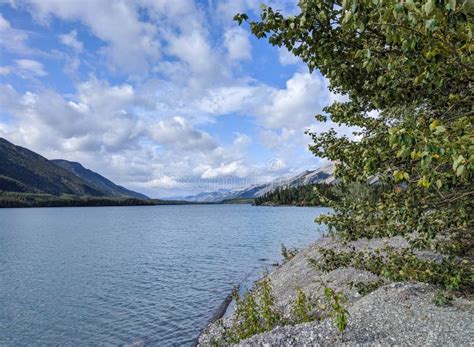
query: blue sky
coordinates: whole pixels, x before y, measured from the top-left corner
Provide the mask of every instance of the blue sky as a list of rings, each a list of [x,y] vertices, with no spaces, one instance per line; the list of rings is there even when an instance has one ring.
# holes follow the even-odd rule
[[[310,140],[303,132],[308,128],[321,132],[333,124],[317,124],[313,116],[338,97],[329,92],[326,80],[317,72],[310,75],[305,65],[285,50],[272,47],[264,40],[257,40],[251,36],[247,26],[240,27],[231,19],[236,12],[245,12],[256,19],[261,2],[248,0],[219,1],[165,0],[36,0],[0,1],[0,136],[17,144],[25,146],[49,158],[60,158],[77,161],[123,185],[155,197],[166,197],[262,182],[323,164],[308,151]],[[287,13],[296,12],[296,2],[274,1],[266,3]]]

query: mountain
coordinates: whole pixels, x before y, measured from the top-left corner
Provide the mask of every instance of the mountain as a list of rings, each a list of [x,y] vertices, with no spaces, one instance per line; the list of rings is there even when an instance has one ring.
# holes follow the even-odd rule
[[[207,192],[203,192],[193,196],[187,196],[181,199],[188,201],[197,202],[221,202],[225,200],[236,199],[249,199],[259,197],[268,192],[273,191],[278,188],[286,188],[319,183],[333,184],[336,180],[334,174],[335,168],[335,164],[330,164],[314,170],[307,170],[295,176],[287,178],[279,178],[271,182],[265,184],[253,185],[232,189],[221,189],[217,191]]]
[[[171,199],[174,199],[192,202],[220,202],[224,200],[233,198],[234,194],[235,193],[230,190],[226,189],[221,189],[217,191],[206,192],[202,192],[196,195],[194,195],[183,197],[174,197]]]
[[[0,191],[9,192],[25,193],[48,194],[56,196],[65,195],[102,197],[135,197],[143,195],[130,191],[122,187],[117,186],[102,176],[84,168],[79,163],[71,163],[71,167],[75,167],[79,173],[76,173],[57,164],[28,149],[15,145],[0,137]],[[89,179],[82,178],[82,174]],[[82,170],[78,169],[78,164]]]
[[[108,179],[93,171],[83,167],[80,163],[59,159],[49,161],[63,168],[77,176],[89,184],[100,189],[103,192],[107,194],[107,196],[118,197],[132,197],[140,199],[150,199],[146,195],[136,192],[127,189],[121,186],[117,185]]]

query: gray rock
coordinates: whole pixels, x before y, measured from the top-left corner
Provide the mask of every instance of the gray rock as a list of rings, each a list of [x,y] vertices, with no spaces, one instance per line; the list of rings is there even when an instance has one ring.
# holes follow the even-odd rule
[[[389,344],[406,345],[452,345],[461,346],[474,345],[473,335],[473,305],[471,301],[458,299],[450,307],[438,307],[433,304],[433,299],[436,289],[426,284],[414,283],[388,283],[366,296],[360,295],[354,285],[359,282],[366,283],[375,281],[390,282],[370,272],[351,268],[340,268],[328,273],[319,272],[307,259],[312,259],[317,262],[321,257],[319,247],[341,250],[373,250],[387,245],[399,249],[408,247],[408,243],[402,236],[384,239],[363,239],[343,244],[336,238],[324,237],[299,252],[294,258],[278,267],[267,276],[271,282],[276,305],[286,318],[290,318],[297,289],[304,291],[313,300],[324,299],[324,283],[336,291],[342,291],[348,299],[347,306],[350,314],[349,323],[343,341],[331,318],[309,323],[277,327],[271,331],[257,335],[241,342],[240,346],[301,346],[347,344],[385,345]],[[234,317],[230,315],[209,326],[199,338],[199,345],[208,346],[222,335],[223,327],[230,326]],[[428,252],[419,255],[424,258],[436,259],[436,254]],[[316,312],[316,316],[327,317],[327,312]]]
[[[451,307],[437,307],[432,301],[435,289],[426,284],[414,283],[392,283],[382,287],[354,303],[349,309],[349,323],[343,337],[335,327],[334,322],[329,318],[321,322],[315,322],[291,326],[278,327],[271,331],[256,335],[242,342],[237,346],[303,346],[344,344],[349,345],[387,345],[444,346],[467,346],[474,345],[473,337],[474,331],[473,310],[468,308],[462,309],[456,303]]]

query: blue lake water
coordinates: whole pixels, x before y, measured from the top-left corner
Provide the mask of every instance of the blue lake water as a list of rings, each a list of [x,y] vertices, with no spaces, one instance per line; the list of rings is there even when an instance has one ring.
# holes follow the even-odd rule
[[[262,271],[263,267],[281,259],[280,251],[281,243],[291,247],[300,247],[319,237],[321,231],[313,219],[327,208],[273,207],[256,207],[248,205],[190,205],[181,206],[68,208],[0,209],[0,345],[120,345],[134,343],[149,345],[188,345],[204,326],[235,284]]]

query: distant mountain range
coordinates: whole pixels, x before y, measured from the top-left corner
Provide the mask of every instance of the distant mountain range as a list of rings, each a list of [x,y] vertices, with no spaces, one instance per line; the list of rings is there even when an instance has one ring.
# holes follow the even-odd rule
[[[23,193],[49,194],[55,196],[68,195],[81,196],[149,199],[145,195],[132,191],[115,184],[106,178],[88,169],[84,168],[81,164],[64,160],[49,160],[34,152],[25,148],[15,145],[0,137],[0,191]]]
[[[209,202],[218,203],[226,200],[241,199],[252,199],[263,195],[278,188],[286,188],[319,183],[333,184],[336,180],[334,175],[335,169],[335,164],[330,164],[314,170],[307,170],[295,176],[287,178],[279,178],[269,183],[258,185],[253,185],[232,189],[222,189],[215,191],[207,192],[203,192],[196,195],[183,197],[179,199],[191,202]]]
[[[0,192],[47,194],[54,196],[61,196],[68,195],[82,197],[131,198],[146,200],[150,199],[146,195],[130,190],[116,184],[97,173],[84,167],[80,163],[59,159],[49,160],[34,152],[23,147],[15,145],[0,137]],[[331,164],[314,170],[307,170],[295,176],[286,178],[280,178],[268,183],[248,186],[232,189],[221,189],[216,191],[204,192],[191,196],[181,197],[174,199],[194,203],[219,203],[227,200],[246,199],[253,199],[261,196],[278,188],[285,188],[318,183],[333,183],[335,179],[334,175],[335,165]],[[158,199],[152,203],[158,203]]]

